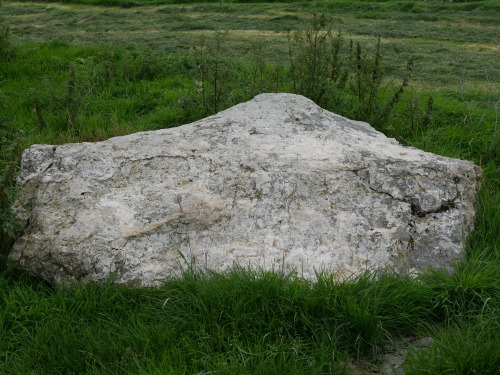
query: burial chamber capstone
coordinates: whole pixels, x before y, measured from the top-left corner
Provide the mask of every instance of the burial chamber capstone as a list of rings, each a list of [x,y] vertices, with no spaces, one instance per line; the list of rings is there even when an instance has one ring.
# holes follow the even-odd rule
[[[54,284],[113,280],[118,284],[156,286],[188,266],[223,271],[238,266],[297,273],[305,278],[314,279],[318,272],[329,272],[341,278],[367,270],[384,269],[399,272],[417,272],[429,267],[448,268],[460,257],[466,237],[473,225],[475,200],[482,169],[470,162],[448,158],[403,146],[362,122],[350,120],[325,110],[304,97],[290,94],[262,94],[249,101],[199,121],[179,127],[112,138],[102,142],[53,145],[33,145],[24,152],[19,180],[21,195],[14,208],[26,225],[8,257],[10,267],[26,270]]]

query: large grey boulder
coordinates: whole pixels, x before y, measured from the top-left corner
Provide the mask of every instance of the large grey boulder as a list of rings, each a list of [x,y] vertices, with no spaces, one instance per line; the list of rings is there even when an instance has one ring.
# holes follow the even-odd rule
[[[112,276],[117,283],[133,285],[158,285],[187,265],[224,271],[236,264],[276,270],[295,271],[307,278],[314,278],[317,271],[328,271],[343,277],[369,269],[387,268],[398,271],[412,272],[431,267],[450,267],[462,252],[465,239],[473,224],[475,198],[482,169],[470,162],[447,158],[400,145],[363,122],[352,121],[322,109],[304,97],[288,94],[265,94],[206,119],[176,128],[133,134],[96,143],[65,144],[60,146],[35,145],[24,151],[20,179],[23,194],[15,207],[27,226],[8,257],[11,267],[24,269],[55,284],[73,281],[106,281]]]

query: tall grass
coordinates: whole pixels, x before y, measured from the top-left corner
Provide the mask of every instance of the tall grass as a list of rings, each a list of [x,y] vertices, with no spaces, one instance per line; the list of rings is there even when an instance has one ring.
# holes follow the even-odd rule
[[[478,374],[491,375],[498,374],[500,367],[500,357],[497,350],[500,345],[500,321],[497,314],[488,316],[481,316],[468,323],[459,323],[451,329],[435,332],[435,340],[430,347],[409,354],[405,364],[405,373],[409,375],[432,374]]]
[[[480,273],[465,271],[454,278],[438,273],[415,279],[399,276],[368,273],[340,283],[327,275],[320,275],[315,284],[292,275],[236,269],[226,274],[211,272],[187,272],[181,277],[168,281],[160,289],[133,289],[107,285],[91,285],[55,290],[24,275],[2,274],[0,287],[1,303],[0,322],[2,330],[0,371],[11,374],[27,373],[35,369],[35,373],[148,373],[200,373],[214,371],[225,373],[345,373],[349,362],[358,358],[377,358],[395,339],[428,331],[426,327],[438,323],[461,327],[459,331],[437,331],[435,344],[428,350],[456,352],[465,340],[473,351],[468,353],[467,366],[492,373],[500,358],[494,351],[498,322],[492,312],[498,309],[499,270],[478,262],[474,267],[484,267]],[[417,353],[412,366],[417,369],[425,354]],[[473,337],[479,333],[486,341],[478,343]],[[488,348],[489,358],[483,358],[479,352]],[[435,358],[436,368],[443,365]]]

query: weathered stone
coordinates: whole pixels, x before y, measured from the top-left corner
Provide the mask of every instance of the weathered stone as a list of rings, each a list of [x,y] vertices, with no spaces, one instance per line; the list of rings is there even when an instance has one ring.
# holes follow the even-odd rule
[[[287,271],[294,270],[308,278],[314,278],[317,271],[331,271],[343,276],[368,269],[385,268],[410,272],[428,267],[448,267],[460,256],[465,238],[473,225],[474,205],[481,169],[472,163],[439,156],[401,145],[362,122],[352,121],[322,109],[304,97],[288,94],[265,94],[206,119],[177,128],[139,133],[95,143],[66,144],[61,146],[35,145],[24,151],[20,180],[22,195],[16,209],[27,225],[23,235],[18,239],[9,257],[10,266],[25,269],[53,283],[96,280],[105,281],[112,275],[119,284],[157,285],[187,264],[224,271],[235,264]]]

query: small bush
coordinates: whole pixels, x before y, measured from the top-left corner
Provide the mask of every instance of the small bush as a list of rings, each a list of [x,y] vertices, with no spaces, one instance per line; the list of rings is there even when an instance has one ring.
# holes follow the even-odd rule
[[[243,94],[240,81],[238,67],[227,58],[226,45],[228,34],[227,32],[216,31],[213,38],[208,40],[202,39],[198,45],[194,48],[195,54],[193,63],[195,67],[197,93],[200,108],[203,115],[210,115],[237,103],[246,97]]]
[[[323,13],[314,15],[309,25],[303,31],[295,33],[293,37],[289,35],[289,48],[290,74],[294,92],[306,96],[322,106],[348,117],[369,122],[372,126],[381,129],[385,127],[396,106],[401,100],[410,82],[414,63],[410,59],[406,65],[406,72],[400,84],[396,86],[386,80],[384,73],[381,40],[379,37],[372,56],[367,56],[360,43],[347,42],[340,33],[334,36],[332,18]],[[430,111],[423,111],[428,120],[418,119],[427,125],[430,120]],[[413,112],[417,112],[417,108],[410,108]],[[428,108],[432,107],[431,103]]]

